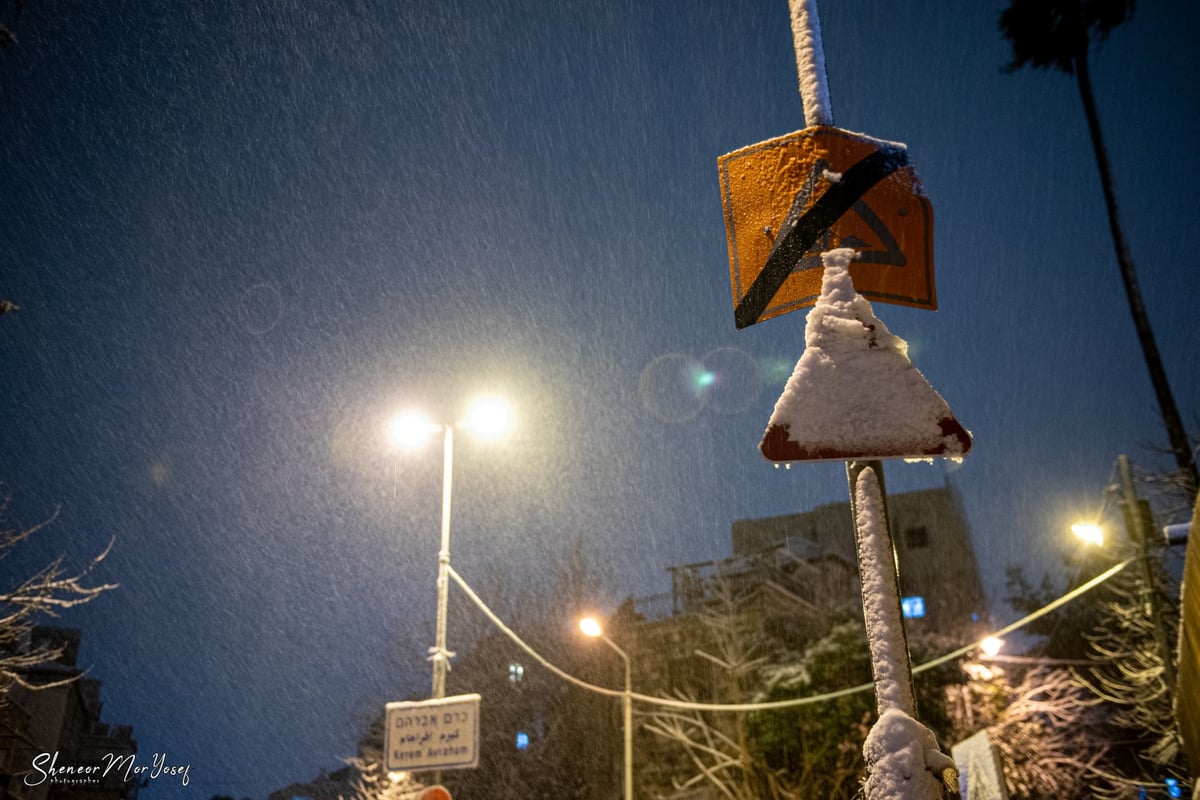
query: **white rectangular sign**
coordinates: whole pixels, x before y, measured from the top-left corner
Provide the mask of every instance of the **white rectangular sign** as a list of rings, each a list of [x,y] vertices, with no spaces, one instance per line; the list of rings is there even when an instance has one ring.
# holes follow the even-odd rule
[[[472,694],[422,701],[391,702],[386,705],[386,723],[384,745],[385,770],[390,771],[417,771],[477,767],[479,758],[478,743],[480,694]]]
[[[952,747],[952,755],[959,773],[960,795],[963,800],[1009,800],[1003,773],[1002,760],[998,749],[990,741],[987,731],[983,730]]]

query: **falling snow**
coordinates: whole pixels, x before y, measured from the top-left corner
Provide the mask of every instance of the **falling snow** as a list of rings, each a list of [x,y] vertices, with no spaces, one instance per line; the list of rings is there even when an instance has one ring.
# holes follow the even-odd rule
[[[787,11],[773,3],[689,2],[687,14],[572,0],[538,10],[507,0],[469,0],[460,4],[249,2],[224,3],[47,4],[0,12],[19,40],[0,51],[0,241],[4,242],[0,326],[0,487],[14,517],[32,524],[62,506],[31,565],[60,555],[78,565],[116,539],[96,578],[121,588],[52,622],[83,629],[81,661],[102,684],[106,721],[132,725],[139,746],[192,762],[190,794],[258,797],[340,765],[382,703],[428,691],[441,474],[438,449],[401,457],[381,436],[390,413],[413,403],[450,420],[475,390],[507,391],[517,414],[514,437],[501,445],[463,440],[455,456],[454,566],[474,583],[499,589],[539,585],[569,541],[584,541],[599,581],[581,594],[601,609],[665,589],[665,567],[727,556],[731,520],[793,513],[846,498],[841,464],[768,470],[754,448],[800,352],[800,314],[733,331],[715,157],[802,124]],[[1114,455],[1158,439],[1160,428],[1116,272],[1085,130],[1069,80],[1004,73],[995,10],[983,4],[918,2],[901,14],[878,0],[852,0],[824,7],[825,58],[842,125],[908,141],[938,215],[938,313],[888,307],[930,380],[982,434],[972,460],[895,470],[890,491],[954,483],[994,599],[1003,596],[1005,566],[1035,557],[1050,565],[1062,536],[1045,521],[1098,500]],[[1189,213],[1200,162],[1147,171],[1142,154],[1200,137],[1195,99],[1197,5],[1146,4],[1095,61],[1107,108],[1138,108],[1136,122],[1105,116],[1129,238],[1155,248],[1143,289],[1186,418],[1196,414],[1198,327],[1191,323]],[[473,620],[452,594],[449,645],[463,653]],[[875,341],[900,349],[878,326]]]

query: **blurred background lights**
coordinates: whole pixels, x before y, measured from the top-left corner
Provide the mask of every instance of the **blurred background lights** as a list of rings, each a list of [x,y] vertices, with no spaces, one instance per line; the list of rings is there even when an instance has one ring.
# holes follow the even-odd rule
[[[988,636],[980,642],[980,648],[986,656],[991,657],[998,655],[1004,644],[1003,640],[994,636]]]

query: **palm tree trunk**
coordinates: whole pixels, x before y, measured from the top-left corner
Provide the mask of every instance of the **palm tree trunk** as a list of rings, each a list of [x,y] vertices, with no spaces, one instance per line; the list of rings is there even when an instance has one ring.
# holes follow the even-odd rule
[[[1085,51],[1074,59],[1075,70],[1104,194],[1112,238],[1122,279],[1136,330],[1167,432],[1170,445],[1179,469],[1188,485],[1188,497],[1193,497],[1200,482],[1191,445],[1172,394],[1165,369],[1155,341],[1138,282],[1134,263],[1120,224],[1109,161],[1103,141],[1088,70],[1087,55]]]

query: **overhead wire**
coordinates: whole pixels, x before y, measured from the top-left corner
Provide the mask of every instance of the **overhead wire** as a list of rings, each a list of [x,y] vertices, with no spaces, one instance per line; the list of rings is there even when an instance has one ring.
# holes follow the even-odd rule
[[[702,703],[630,692],[631,699],[645,704],[685,710],[724,712],[744,712],[774,710],[814,704],[874,689],[873,682],[811,696],[774,701],[731,704]],[[624,697],[626,692],[596,685],[576,677],[555,665],[535,650],[495,614],[454,569],[449,567],[449,574],[467,596],[499,630],[539,664],[560,678],[582,689],[610,697]],[[992,636],[1001,637],[1017,630],[1099,586],[1126,568],[1134,559],[1128,559],[1117,564],[1083,584],[1022,618],[994,632]],[[912,668],[914,674],[927,671],[962,657],[979,648],[982,642],[976,641]]]

